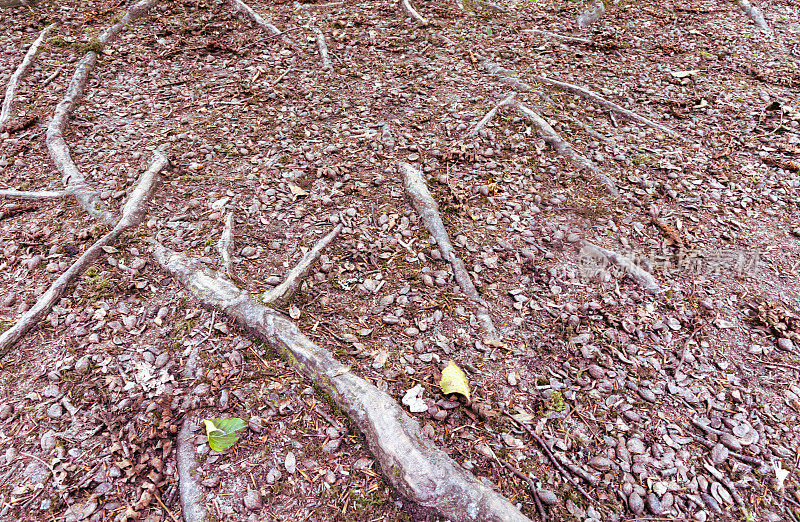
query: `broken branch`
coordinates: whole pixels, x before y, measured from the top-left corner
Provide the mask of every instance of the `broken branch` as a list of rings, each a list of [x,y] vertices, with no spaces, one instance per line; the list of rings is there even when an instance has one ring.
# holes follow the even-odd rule
[[[3,190],[0,190],[0,197],[12,199],[26,199],[30,200],[41,199],[58,199],[68,195],[68,191],[22,191],[10,189]]]
[[[51,30],[55,27],[56,23],[52,23],[42,30],[39,36],[32,44],[28,50],[23,60],[9,79],[5,94],[0,111],[0,132],[3,132],[11,115],[11,108],[16,90],[21,79],[25,76],[32,65],[38,52],[39,48]]]
[[[233,7],[235,11],[241,14],[252,21],[268,33],[273,36],[277,37],[282,44],[289,46],[293,45],[292,41],[275,26],[269,22],[268,22],[248,5],[241,0],[228,0],[228,3]]]
[[[647,293],[656,294],[660,293],[662,289],[651,274],[636,264],[627,257],[584,240],[581,250],[582,254],[588,254],[594,257],[602,258],[622,269],[626,275],[643,288]]]
[[[517,93],[513,92],[492,108],[467,135],[469,137],[475,136],[495,115],[501,107],[510,103],[513,101]]]
[[[409,0],[400,0],[401,7],[405,10],[407,14],[421,26],[425,26],[429,25],[429,21],[420,15],[411,4]]]
[[[324,35],[319,28],[314,28],[314,32],[316,36],[316,42],[319,49],[320,56],[323,66],[323,70],[332,70],[333,68],[332,64],[330,60],[326,43]]]

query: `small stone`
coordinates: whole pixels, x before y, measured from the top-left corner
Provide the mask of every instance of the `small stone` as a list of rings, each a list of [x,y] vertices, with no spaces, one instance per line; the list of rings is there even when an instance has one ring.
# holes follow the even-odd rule
[[[507,378],[508,384],[511,386],[515,386],[518,384],[518,380],[516,372],[512,372],[514,371],[508,373]]]
[[[653,515],[658,515],[662,514],[663,510],[660,500],[655,493],[652,492],[647,495],[647,504],[648,508]]]
[[[793,341],[787,338],[779,338],[777,342],[778,348],[779,348],[785,351],[792,351],[794,350],[794,346]]]
[[[296,470],[296,458],[293,452],[289,451],[285,458],[284,466],[286,470],[289,474],[294,474]]]
[[[156,369],[160,369],[164,367],[169,361],[170,357],[169,353],[165,351],[165,352],[161,353],[157,358],[156,356],[155,362],[154,364]]]
[[[14,410],[13,406],[9,403],[4,403],[0,408],[0,420],[5,420],[9,418],[13,415]]]
[[[640,387],[638,390],[638,394],[645,400],[649,402],[656,402],[656,397],[653,391],[648,388],[644,387]]]
[[[719,465],[725,462],[729,455],[729,449],[722,444],[718,443],[712,448],[711,455],[712,461],[715,465]]]
[[[210,391],[210,385],[207,383],[202,383],[197,386],[193,389],[193,394],[198,397],[203,397],[207,395]]]
[[[542,488],[537,491],[538,496],[542,503],[549,505],[554,505],[559,504],[559,499],[554,492],[547,489]]]
[[[48,407],[47,412],[47,416],[52,419],[58,419],[63,415],[63,411],[62,407],[60,403],[54,403]]]
[[[261,417],[257,416],[253,416],[248,420],[248,425],[249,429],[255,433],[260,434],[263,430],[262,421]]]
[[[592,467],[597,470],[603,472],[610,470],[613,464],[611,460],[607,458],[599,456],[595,456],[587,463]]]
[[[629,440],[627,444],[627,448],[631,454],[644,454],[646,451],[646,446],[642,440],[634,437]]]
[[[220,479],[219,475],[212,475],[201,482],[202,485],[209,488],[215,488],[219,485],[220,481]]]
[[[257,490],[248,490],[243,499],[244,506],[250,511],[254,511],[258,510],[262,508],[262,501],[260,492]]]
[[[59,387],[55,384],[46,385],[42,391],[42,396],[47,397],[53,398],[59,396]]]
[[[40,445],[43,451],[48,452],[54,449],[56,445],[56,435],[54,430],[49,430],[42,436],[40,441]]]
[[[342,442],[342,438],[336,438],[330,440],[323,444],[322,451],[329,454],[334,453],[338,450]]]
[[[700,494],[701,498],[708,508],[712,511],[717,514],[721,514],[722,510],[718,503],[711,495],[704,491],[701,491]]]
[[[246,246],[241,250],[241,255],[248,258],[253,257],[257,252],[256,248],[255,248],[251,246]]]
[[[742,448],[742,446],[738,439],[733,435],[729,433],[725,432],[720,437],[720,442],[726,446],[731,450],[739,452]]]
[[[593,364],[588,367],[588,372],[591,377],[597,380],[602,379],[605,375],[605,370],[601,367],[595,364]]]
[[[278,469],[273,467],[270,470],[267,474],[266,479],[267,483],[271,485],[275,483],[276,481],[281,479],[282,475],[282,474]]]
[[[90,367],[89,356],[84,356],[77,361],[75,365],[75,370],[77,373],[82,375],[88,373]]]
[[[638,493],[633,491],[628,498],[628,507],[634,514],[638,515],[642,515],[644,512],[644,503],[641,497]]]

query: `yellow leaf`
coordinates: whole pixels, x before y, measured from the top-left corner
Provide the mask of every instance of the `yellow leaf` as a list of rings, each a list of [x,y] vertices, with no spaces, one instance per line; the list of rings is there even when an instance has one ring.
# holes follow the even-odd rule
[[[204,426],[205,426],[206,434],[209,435],[214,432],[217,431],[222,432],[222,430],[218,429],[211,420],[205,419],[207,420],[203,420]]]
[[[468,380],[465,374],[453,361],[449,361],[447,365],[442,372],[440,387],[444,394],[450,394],[454,393],[462,395],[469,401],[470,399],[470,390]]]

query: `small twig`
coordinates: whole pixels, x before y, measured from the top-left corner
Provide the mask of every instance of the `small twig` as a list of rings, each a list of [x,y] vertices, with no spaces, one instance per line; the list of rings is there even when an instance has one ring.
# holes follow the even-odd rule
[[[152,491],[154,496],[158,502],[163,508],[174,522],[178,522],[178,520],[168,507],[166,506],[160,497],[156,488]]]
[[[59,76],[65,65],[60,65],[48,78],[43,81],[41,87],[40,85],[40,89],[44,89],[46,87]]]
[[[588,39],[566,36],[551,32],[547,31],[532,29],[523,29],[522,32],[551,38],[570,43],[573,43],[585,45],[593,45],[592,41]]]
[[[67,196],[69,191],[22,191],[10,189],[0,190],[0,197],[3,197],[13,199],[58,199]]]
[[[234,278],[233,256],[234,246],[234,236],[233,231],[235,215],[233,211],[229,211],[226,216],[225,224],[217,246],[222,260],[222,265],[224,269],[230,277]]]
[[[252,21],[261,28],[272,36],[278,37],[281,42],[288,46],[293,46],[291,40],[287,37],[275,26],[268,22],[248,5],[241,0],[228,0],[228,2],[233,7],[235,11],[241,14]]]
[[[498,461],[505,465],[514,475],[526,482],[531,490],[531,493],[534,499],[541,518],[543,522],[547,522],[547,516],[538,493],[536,485],[533,479],[521,472],[509,462],[502,458],[495,455]]]
[[[585,498],[591,502],[593,502],[592,498],[575,480],[562,465],[560,461],[556,458],[544,440],[535,433],[535,431],[525,424],[518,421],[506,411],[502,412],[516,424],[526,430],[529,434],[539,445],[545,454],[557,470],[561,472],[562,476],[580,492]]]
[[[277,79],[273,81],[271,85],[273,86],[277,84],[287,76],[292,69],[290,66],[285,72],[280,75]]]
[[[763,470],[769,469],[765,462],[755,457],[739,453],[729,449],[729,455],[749,464],[756,466]],[[694,419],[691,419],[690,422],[697,427],[706,432],[719,436],[724,435],[723,431],[715,429],[705,425]],[[689,437],[709,448],[713,448],[714,443],[692,433],[688,433]]]

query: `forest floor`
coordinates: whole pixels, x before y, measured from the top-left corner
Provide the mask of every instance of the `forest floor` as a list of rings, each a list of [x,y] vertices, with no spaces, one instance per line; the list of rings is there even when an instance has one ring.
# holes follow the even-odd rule
[[[198,420],[195,441],[208,514],[218,520],[413,520],[426,518],[384,481],[360,433],[287,363],[214,311],[205,310],[150,257],[151,238],[216,265],[225,212],[235,211],[236,275],[254,296],[277,284],[308,248],[340,222],[345,226],[287,309],[306,335],[397,400],[419,383],[429,410],[414,414],[427,434],[458,463],[496,487],[533,520],[539,517],[527,484],[498,462],[497,455],[536,479],[553,520],[789,520],[800,515],[800,207],[800,5],[794,0],[759,1],[771,31],[760,30],[735,2],[622,1],[585,29],[575,22],[588,5],[570,1],[496,0],[502,11],[477,1],[461,10],[455,1],[417,0],[413,6],[432,24],[418,27],[394,1],[302,2],[258,0],[249,4],[294,42],[287,47],[239,15],[225,2],[164,1],[104,49],[65,134],[76,165],[114,209],[162,144],[172,162],[143,225],[116,243],[0,363],[0,520],[176,520],[182,517],[175,458],[176,434],[184,418],[243,418],[250,425],[230,451],[211,452]],[[0,136],[0,189],[61,190],[61,179],[45,147],[45,130],[83,52],[131,3],[40,0],[37,4],[0,10],[0,86],[6,82],[44,26],[58,21],[16,97],[11,128]],[[104,230],[70,198],[48,202],[0,200],[0,324],[7,329]],[[506,346],[486,346],[468,301],[403,191],[400,160],[424,171],[457,250],[486,303]],[[484,59],[511,70],[533,90],[516,95],[618,185],[619,197],[555,153],[513,108],[504,106],[476,137],[467,134],[512,88],[485,69]],[[616,270],[596,270],[581,245],[584,240],[637,259],[663,290],[652,295]],[[558,473],[529,434],[501,412],[512,414],[596,480],[586,500]],[[536,80],[536,75],[579,85],[681,134],[678,139]],[[466,370],[476,402],[484,405],[485,419],[439,390],[440,371],[450,359]],[[326,38],[334,69],[322,70],[314,28]],[[184,367],[193,356],[204,371],[195,379],[184,378]],[[558,39],[535,31],[548,31],[589,41]]]

